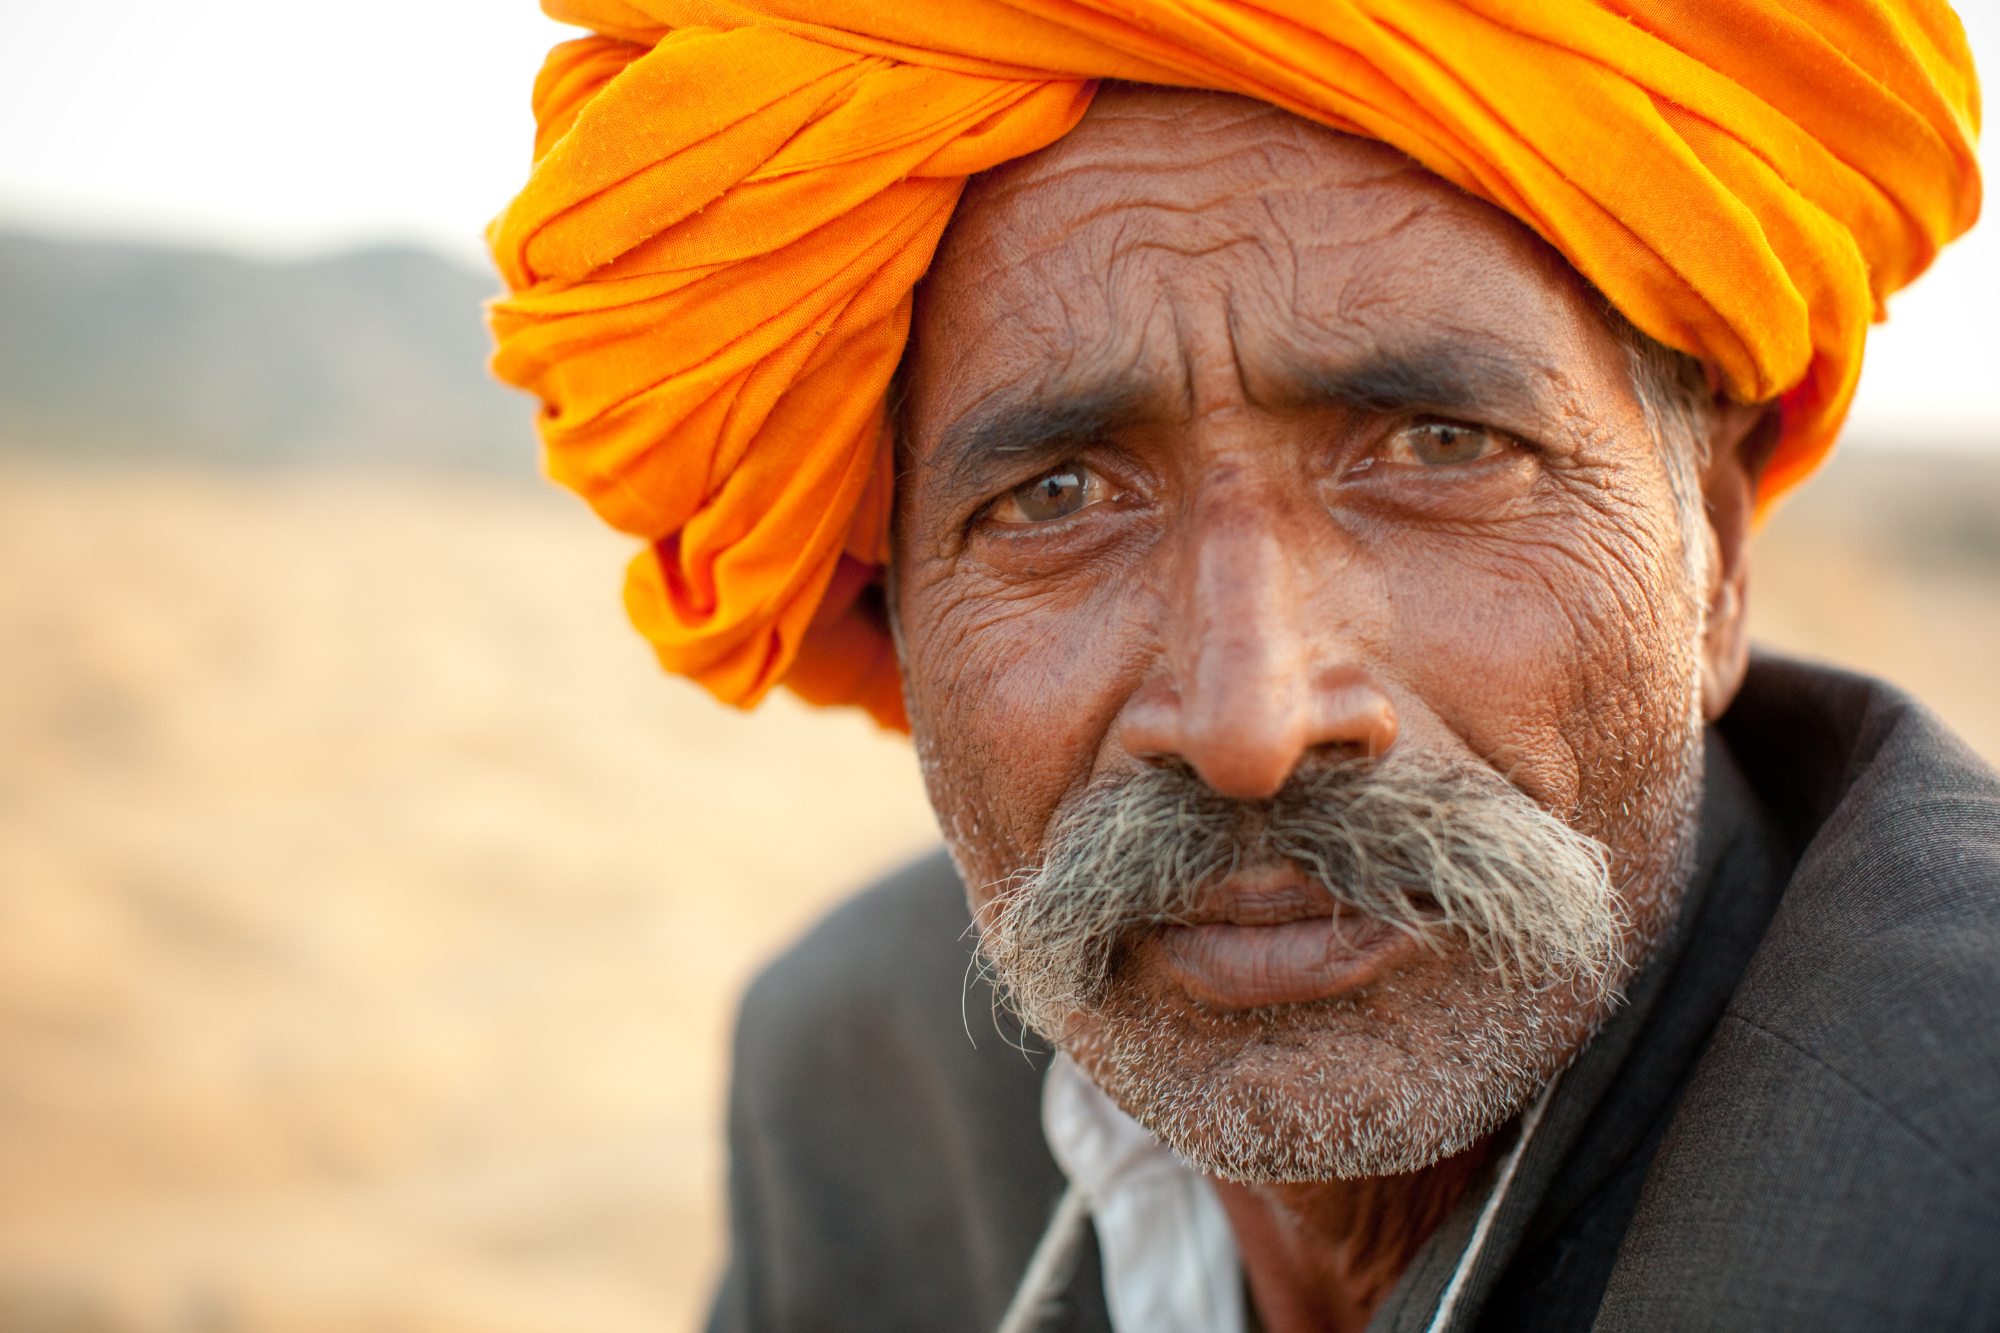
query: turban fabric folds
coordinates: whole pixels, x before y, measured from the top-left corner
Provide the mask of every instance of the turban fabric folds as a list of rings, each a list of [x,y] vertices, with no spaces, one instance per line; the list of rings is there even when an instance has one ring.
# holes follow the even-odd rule
[[[510,295],[492,305],[498,374],[540,396],[549,471],[617,527],[649,542],[628,572],[626,606],[665,666],[746,707],[783,682],[814,703],[858,703],[886,726],[904,726],[893,647],[862,594],[886,559],[893,472],[884,398],[908,333],[912,287],[925,271],[968,175],[1046,146],[1075,126],[1101,78],[1237,92],[1390,145],[1533,227],[1645,333],[1714,364],[1737,401],[1783,400],[1783,433],[1763,479],[1763,505],[1807,475],[1829,450],[1854,392],[1869,319],[1978,216],[1978,90],[1961,25],[1941,0],[543,0],[549,15],[595,33],[554,49],[535,88],[536,163],[526,187],[488,232]]]

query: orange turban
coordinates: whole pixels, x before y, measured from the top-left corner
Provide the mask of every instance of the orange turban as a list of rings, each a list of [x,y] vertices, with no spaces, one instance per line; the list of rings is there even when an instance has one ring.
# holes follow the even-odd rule
[[[1960,22],[1940,0],[543,0],[548,14],[598,34],[555,47],[536,85],[537,161],[526,187],[489,231],[510,295],[492,306],[499,375],[540,395],[549,470],[614,525],[651,543],[630,568],[625,601],[664,665],[747,707],[783,682],[814,703],[860,703],[887,727],[905,725],[893,646],[857,599],[886,557],[892,458],[882,402],[908,333],[912,286],[924,272],[968,175],[1046,146],[1077,124],[1100,78],[1235,91],[1393,146],[1535,228],[1648,335],[1715,364],[1738,401],[1784,397],[1784,434],[1764,480],[1765,503],[1812,470],[1831,446],[1855,388],[1868,320],[1978,216],[1978,88]]]

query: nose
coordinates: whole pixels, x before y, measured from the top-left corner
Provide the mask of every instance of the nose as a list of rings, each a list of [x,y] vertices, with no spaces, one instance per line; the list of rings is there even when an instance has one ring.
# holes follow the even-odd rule
[[[1353,757],[1385,754],[1396,740],[1398,722],[1393,704],[1344,646],[1325,580],[1342,577],[1341,563],[1254,516],[1241,514],[1205,524],[1182,561],[1161,662],[1127,702],[1118,723],[1118,743],[1140,759],[1179,758],[1218,793],[1238,800],[1272,797],[1309,753],[1332,749]]]

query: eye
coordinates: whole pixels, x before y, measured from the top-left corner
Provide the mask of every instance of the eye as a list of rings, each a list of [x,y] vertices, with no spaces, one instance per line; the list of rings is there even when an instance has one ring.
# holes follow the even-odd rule
[[[990,516],[998,522],[1027,524],[1044,523],[1067,517],[1106,497],[1107,485],[1093,472],[1080,464],[1063,464],[1016,488],[995,502]]]
[[[1510,444],[1506,436],[1486,427],[1454,422],[1430,421],[1416,423],[1398,430],[1389,440],[1385,452],[1389,461],[1428,467],[1443,467],[1472,463],[1501,452]]]

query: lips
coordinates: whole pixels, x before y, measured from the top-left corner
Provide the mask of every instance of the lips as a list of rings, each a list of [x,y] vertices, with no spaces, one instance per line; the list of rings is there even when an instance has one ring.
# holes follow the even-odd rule
[[[1338,906],[1330,894],[1289,866],[1272,866],[1242,872],[1205,897],[1200,908],[1183,923],[1158,927],[1136,947],[1139,961],[1162,968],[1196,1001],[1228,1010],[1332,998],[1365,985],[1394,968],[1419,943],[1405,931]]]

